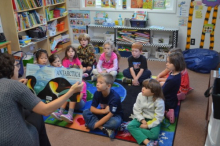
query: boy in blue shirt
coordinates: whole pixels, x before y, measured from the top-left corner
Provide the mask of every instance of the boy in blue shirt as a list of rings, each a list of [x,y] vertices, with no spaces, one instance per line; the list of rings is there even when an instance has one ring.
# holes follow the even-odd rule
[[[147,63],[147,59],[142,55],[142,49],[143,47],[141,43],[140,43],[137,42],[132,44],[132,57],[131,55],[128,59],[128,63],[129,67],[123,71],[124,78],[122,80],[123,83],[126,83],[131,84],[135,86],[140,86],[138,85],[142,84],[143,80],[147,79],[151,77],[151,72],[152,71],[148,70]]]
[[[120,96],[112,89],[111,88],[113,84],[114,80],[112,75],[110,74],[99,74],[97,78],[97,85],[96,83],[97,90],[94,94],[93,100],[92,103],[91,108],[83,111],[83,115],[85,122],[86,127],[92,130],[98,128],[100,129],[111,138],[114,138],[115,134],[114,130],[118,128],[121,125],[123,113],[122,114],[121,101]],[[101,109],[97,108],[100,103],[100,105]]]

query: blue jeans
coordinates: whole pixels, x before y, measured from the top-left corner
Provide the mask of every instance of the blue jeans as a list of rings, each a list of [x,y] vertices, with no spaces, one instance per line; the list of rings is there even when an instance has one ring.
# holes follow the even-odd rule
[[[103,116],[104,115],[96,115],[92,113],[89,109],[87,109],[83,111],[83,115],[85,122],[86,123],[88,128],[92,130],[94,130],[94,127],[95,123],[99,121]],[[120,115],[115,115],[113,116],[104,124],[102,126],[108,129],[110,129],[114,130],[118,128],[121,124],[122,123],[122,119]]]
[[[151,78],[151,71],[147,69],[145,69],[142,74],[139,78],[138,80],[141,85],[143,81],[144,80],[150,78]],[[132,79],[133,79],[133,78],[130,72],[130,68],[128,68],[124,70],[123,73],[124,77],[126,77]],[[136,76],[138,73],[139,72],[135,72]]]

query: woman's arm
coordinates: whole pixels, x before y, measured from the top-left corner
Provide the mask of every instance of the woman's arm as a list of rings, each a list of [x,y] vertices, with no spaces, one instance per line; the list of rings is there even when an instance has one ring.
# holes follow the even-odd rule
[[[79,82],[78,82],[71,86],[71,87],[67,93],[60,97],[55,100],[54,100],[47,104],[43,103],[42,101],[37,104],[33,109],[33,111],[37,113],[42,115],[47,116],[53,112],[57,109],[64,103],[65,103],[67,99],[69,99],[71,95],[75,93],[80,92],[83,86],[83,81],[80,85]]]

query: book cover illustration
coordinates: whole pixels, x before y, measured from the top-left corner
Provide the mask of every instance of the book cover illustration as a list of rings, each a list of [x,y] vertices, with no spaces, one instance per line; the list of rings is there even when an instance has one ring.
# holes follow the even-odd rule
[[[56,67],[48,66],[44,66],[36,64],[27,64],[26,71],[26,78],[28,79],[27,86],[30,90],[45,102],[49,102],[57,98],[58,98],[67,92],[73,84],[75,84],[77,81],[82,82],[82,70],[73,68]],[[79,101],[79,94],[75,94],[67,101],[75,101],[75,102]]]
[[[153,4],[153,8],[156,9],[165,9],[165,0],[154,0]]]
[[[86,0],[85,3],[85,7],[95,7],[96,5],[96,0]]]
[[[116,0],[110,0],[110,8],[116,8]]]
[[[109,4],[109,0],[101,0],[101,7],[105,7],[106,8],[110,6]]]
[[[143,8],[146,9],[153,9],[153,0],[144,0],[143,4]]]

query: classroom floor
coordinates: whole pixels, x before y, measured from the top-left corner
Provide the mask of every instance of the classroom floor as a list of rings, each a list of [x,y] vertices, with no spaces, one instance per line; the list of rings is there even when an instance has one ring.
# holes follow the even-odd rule
[[[175,136],[174,141],[174,146],[200,146],[204,145],[205,140],[206,136],[206,129],[207,123],[205,119],[208,99],[204,95],[205,90],[208,88],[209,74],[204,74],[198,73],[188,70],[189,75],[190,79],[190,86],[195,89],[189,93],[186,98],[181,104],[180,113]],[[124,141],[115,139],[112,142],[109,138],[84,132],[73,130],[68,129],[46,124],[47,133],[50,140],[52,146],[62,146],[79,145],[86,146],[84,145],[91,146],[113,146],[111,145],[118,146],[136,146],[139,144]],[[157,75],[160,72],[165,68],[165,62],[152,61],[148,61],[148,69],[150,69],[153,75]],[[119,64],[120,72],[128,66],[127,59],[122,57]],[[63,52],[59,53],[60,58],[64,57],[63,56]]]

